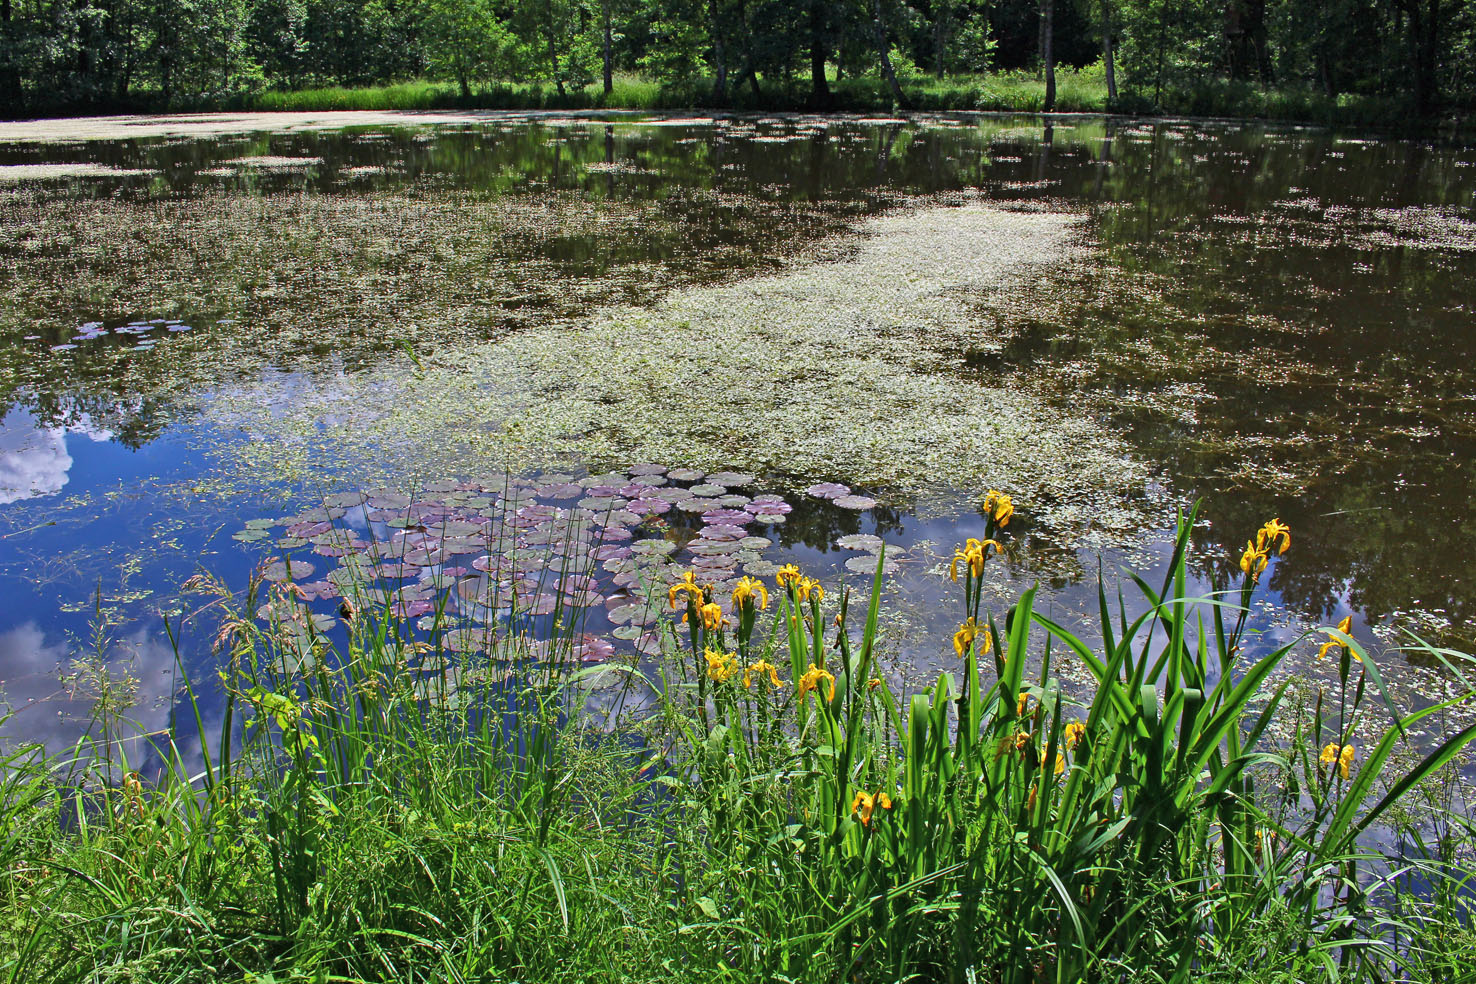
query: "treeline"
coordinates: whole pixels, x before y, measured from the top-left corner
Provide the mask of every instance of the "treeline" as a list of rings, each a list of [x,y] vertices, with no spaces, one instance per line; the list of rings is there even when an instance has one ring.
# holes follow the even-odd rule
[[[1382,100],[1421,115],[1469,102],[1476,87],[1476,0],[389,0],[387,0],[0,0],[0,115],[70,111],[228,105],[254,92],[330,86],[372,86],[419,78],[453,83],[466,101],[489,83],[534,83],[563,96],[588,89],[609,97],[617,74],[628,73],[691,92],[693,100],[721,107],[742,93],[746,105],[763,105],[779,92],[823,109],[840,80],[870,78],[906,107],[906,82],[1011,69],[1039,71],[1052,108],[1055,66],[1101,63],[1108,106],[1134,110],[1186,105],[1185,94],[1216,87],[1302,90],[1330,100],[1351,97]]]

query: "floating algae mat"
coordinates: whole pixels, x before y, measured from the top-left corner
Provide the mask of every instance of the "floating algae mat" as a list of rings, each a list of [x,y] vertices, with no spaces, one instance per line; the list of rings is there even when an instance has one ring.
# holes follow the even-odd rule
[[[904,210],[869,221],[853,255],[726,285],[679,290],[652,309],[616,308],[599,313],[584,326],[533,328],[496,342],[454,348],[412,367],[404,362],[358,377],[318,381],[278,375],[227,394],[208,408],[215,429],[240,429],[254,438],[226,449],[227,466],[246,475],[299,475],[327,466],[369,479],[557,466],[562,461],[690,460],[704,467],[739,467],[767,475],[824,475],[910,498],[922,492],[981,494],[989,487],[1007,488],[1031,504],[1033,520],[1078,544],[1116,540],[1144,527],[1151,504],[1143,491],[1148,471],[1125,444],[1094,422],[1008,386],[963,375],[959,351],[992,344],[971,311],[971,299],[1045,268],[1076,251],[1076,217],[1061,213],[1008,209],[964,199],[958,205]]]

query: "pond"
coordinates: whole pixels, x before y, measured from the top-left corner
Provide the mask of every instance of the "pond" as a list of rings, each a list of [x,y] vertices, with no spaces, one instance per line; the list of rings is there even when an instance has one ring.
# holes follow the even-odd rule
[[[888,544],[886,644],[892,673],[915,684],[953,661],[947,561],[962,538],[982,535],[984,493],[999,488],[1017,505],[1006,553],[987,587],[996,612],[1041,580],[1040,606],[1090,629],[1098,571],[1163,569],[1177,511],[1200,500],[1194,591],[1224,587],[1253,531],[1275,515],[1291,525],[1294,547],[1260,581],[1248,658],[1347,615],[1406,705],[1456,686],[1446,669],[1397,650],[1415,634],[1441,646],[1474,646],[1476,335],[1476,150],[1287,126],[1007,116],[649,118],[485,113],[0,124],[0,662],[11,733],[62,745],[84,728],[92,704],[58,679],[74,655],[100,651],[131,676],[139,725],[162,728],[175,708],[180,677],[160,613],[186,615],[183,653],[197,676],[209,659],[213,609],[180,586],[203,571],[239,592],[262,566],[288,557],[310,566],[315,616],[329,623],[346,579],[371,563],[377,592],[414,618],[445,604],[469,628],[479,624],[475,594],[511,555],[470,543],[504,533],[543,551],[542,568],[602,551],[594,581],[557,600],[587,613],[587,658],[648,643],[629,554],[715,571],[715,581],[795,562],[836,589],[869,585],[877,537]],[[1287,672],[1326,676],[1308,638]],[[570,507],[608,533],[571,532]]]

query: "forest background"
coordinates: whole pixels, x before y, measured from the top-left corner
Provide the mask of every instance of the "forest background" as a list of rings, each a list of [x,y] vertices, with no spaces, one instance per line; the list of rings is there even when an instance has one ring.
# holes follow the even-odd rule
[[[726,107],[760,109],[1003,109],[1197,113],[1380,123],[1464,116],[1476,100],[1476,0],[862,0],[22,0],[0,0],[0,117],[106,112],[208,109]]]

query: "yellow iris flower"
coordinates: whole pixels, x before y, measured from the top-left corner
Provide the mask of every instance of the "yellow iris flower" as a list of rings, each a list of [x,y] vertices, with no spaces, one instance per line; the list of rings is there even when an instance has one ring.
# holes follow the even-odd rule
[[[1258,550],[1265,552],[1279,543],[1278,556],[1284,554],[1289,548],[1291,541],[1289,527],[1276,517],[1266,523],[1257,534],[1256,543]]]
[[[964,563],[975,578],[982,576],[989,547],[993,547],[996,553],[1002,553],[1003,546],[993,539],[980,540],[970,537],[964,546],[956,549],[950,568],[951,580],[957,581],[960,560]]]
[[[1067,724],[1064,730],[1065,743],[1068,750],[1075,750],[1084,738],[1086,731],[1085,725],[1078,721],[1074,721]]]
[[[851,804],[851,811],[853,815],[858,815],[862,825],[868,824],[876,808],[886,810],[892,808],[892,800],[886,792],[880,791],[873,796],[863,790],[856,793]]]
[[[823,601],[825,591],[819,581],[806,577],[800,577],[795,585],[797,594],[800,601],[808,601],[813,593],[817,601]]]
[[[1321,751],[1320,762],[1325,765],[1337,764],[1342,778],[1347,779],[1350,775],[1350,768],[1356,757],[1356,747],[1350,744],[1339,747],[1338,743],[1330,743]]]
[[[969,617],[960,627],[953,637],[953,642],[957,655],[961,658],[983,628],[978,625],[974,617]],[[977,653],[981,657],[991,652],[992,648],[992,638],[988,632],[984,632],[984,643]]]
[[[1322,644],[1317,657],[1321,659],[1327,655],[1328,651],[1334,648],[1349,649],[1347,645],[1338,637],[1327,631],[1328,641]],[[1346,635],[1351,635],[1351,615],[1344,617],[1337,626],[1338,630]],[[1350,654],[1357,661],[1361,663],[1361,658],[1350,650]]]
[[[683,576],[682,580],[668,589],[668,597],[670,605],[673,609],[678,608],[678,598],[684,594],[689,596],[691,600],[700,605],[704,599],[704,589],[696,583],[694,573],[688,570]]]
[[[735,653],[725,653],[710,649],[706,649],[704,654],[708,665],[707,671],[709,678],[716,682],[721,683],[727,682],[738,670],[738,661]]]
[[[1025,692],[1021,692],[1018,697],[1017,702],[1017,717],[1024,717],[1027,713],[1029,702],[1029,695]]]
[[[778,572],[775,574],[776,584],[782,588],[792,581],[798,581],[801,576],[800,572],[796,565],[792,564],[787,564],[780,568]]]
[[[1014,511],[1011,497],[996,490],[990,490],[986,495],[983,505],[985,511],[991,513],[996,523],[1001,527],[1006,527]]]
[[[760,609],[768,609],[769,599],[765,586],[757,579],[744,576],[733,590],[732,598],[733,606],[735,611],[746,603],[756,603]]]
[[[828,671],[811,663],[799,681],[797,695],[798,699],[803,700],[810,691],[815,691],[819,694],[819,687],[822,682],[826,683],[827,691],[823,699],[830,701],[834,699],[835,687],[835,676]]]
[[[698,612],[703,628],[709,631],[717,631],[726,625],[732,624],[724,616],[721,606],[716,603],[707,603],[699,606]],[[688,614],[683,614],[682,623],[688,622]]]
[[[1260,548],[1252,541],[1248,541],[1247,546],[1240,560],[1240,570],[1255,581],[1268,565],[1268,555],[1265,549]]]
[[[777,666],[767,661],[761,660],[745,667],[742,684],[745,689],[750,688],[752,681],[756,679],[762,681],[767,677],[768,685],[775,690],[784,685],[778,675]]]

